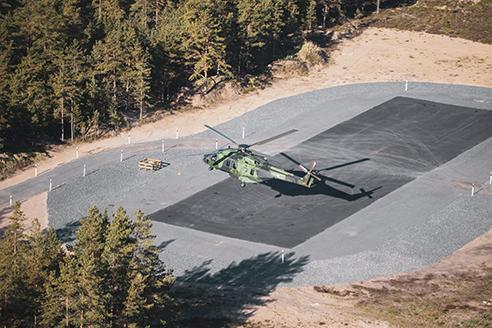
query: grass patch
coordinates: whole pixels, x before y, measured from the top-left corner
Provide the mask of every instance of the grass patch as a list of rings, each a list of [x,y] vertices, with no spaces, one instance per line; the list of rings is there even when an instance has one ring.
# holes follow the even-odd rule
[[[444,0],[420,0],[415,5],[384,10],[378,15],[373,15],[364,19],[372,26],[390,28],[395,28],[403,30],[420,31],[435,34],[441,34],[453,37],[457,37],[485,43],[492,44],[492,0],[482,0],[476,3],[472,1]]]
[[[353,286],[364,292],[364,296],[358,305],[367,315],[376,319],[386,321],[398,327],[492,327],[492,268],[484,268],[480,270],[457,274],[450,276],[426,276],[418,279],[406,280],[402,278],[391,280],[389,286],[380,288],[367,288],[363,286]]]

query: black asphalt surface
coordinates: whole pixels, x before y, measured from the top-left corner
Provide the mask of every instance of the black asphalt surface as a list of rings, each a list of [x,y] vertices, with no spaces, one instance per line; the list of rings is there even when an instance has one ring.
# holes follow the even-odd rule
[[[231,178],[210,187],[178,203],[150,215],[153,220],[241,239],[289,248],[293,247],[342,220],[426,172],[448,161],[477,144],[492,136],[492,112],[402,97],[397,97],[319,134],[285,153],[307,165],[315,159],[327,180],[312,190],[275,180],[266,184],[252,185],[240,188],[237,180]],[[296,165],[277,155],[274,160],[284,167],[295,169]],[[355,188],[351,189],[342,183],[354,184]]]

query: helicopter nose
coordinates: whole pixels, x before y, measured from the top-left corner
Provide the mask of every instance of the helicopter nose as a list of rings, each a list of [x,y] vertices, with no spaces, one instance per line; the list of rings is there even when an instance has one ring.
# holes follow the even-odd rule
[[[211,162],[211,155],[209,154],[205,154],[203,157],[203,162],[207,164],[210,164]]]

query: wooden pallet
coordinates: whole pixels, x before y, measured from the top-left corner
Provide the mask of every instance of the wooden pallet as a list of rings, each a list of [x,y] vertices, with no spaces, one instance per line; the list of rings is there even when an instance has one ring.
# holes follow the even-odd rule
[[[156,159],[150,158],[146,158],[144,159],[139,161],[138,165],[139,169],[142,169],[155,171],[160,169],[164,167],[165,165],[163,161]]]

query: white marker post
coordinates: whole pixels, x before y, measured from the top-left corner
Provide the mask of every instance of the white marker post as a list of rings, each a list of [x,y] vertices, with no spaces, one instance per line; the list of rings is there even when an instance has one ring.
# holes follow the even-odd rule
[[[283,248],[281,251],[281,263],[284,264],[285,256]]]
[[[489,184],[492,185],[492,171],[490,174]]]
[[[164,139],[162,139],[161,148],[161,152],[164,153],[165,147],[164,143]]]
[[[475,190],[475,186],[476,185],[472,184],[471,196],[474,196]]]
[[[13,197],[11,194],[9,197],[9,202],[11,208],[13,205]]]
[[[405,84],[405,92],[409,91],[408,90],[408,82],[406,79]]]
[[[215,139],[215,149],[218,150],[218,139]]]
[[[242,127],[242,139],[245,139],[245,127]]]
[[[37,177],[38,175],[38,169],[37,164],[35,164],[34,171],[34,176]]]
[[[120,153],[120,162],[124,161],[123,160],[123,150],[121,150]]]
[[[176,139],[179,139],[179,131],[180,130],[176,129]]]
[[[86,164],[84,164],[83,167],[83,177],[87,176],[86,175]]]
[[[53,191],[52,190],[52,178],[50,178],[49,181],[49,192]]]
[[[127,139],[128,145],[132,144],[131,143],[131,137],[129,133],[128,132]]]
[[[76,150],[76,159],[80,158],[79,157],[79,147],[77,147]]]

